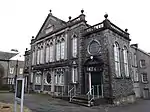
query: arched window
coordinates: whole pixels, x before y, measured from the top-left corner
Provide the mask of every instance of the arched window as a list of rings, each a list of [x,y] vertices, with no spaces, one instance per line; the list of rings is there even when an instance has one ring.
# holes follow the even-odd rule
[[[77,57],[77,36],[75,35],[73,35],[72,40],[72,55],[73,57]]]
[[[48,83],[50,84],[51,82],[51,74],[49,73],[47,73],[47,78],[46,76],[47,82]]]
[[[49,44],[47,42],[46,49],[46,63],[50,62],[49,61]]]
[[[120,44],[116,43],[114,45],[114,53],[115,67],[115,72],[117,77],[121,77],[120,68],[120,58],[119,49],[119,45]]]
[[[60,60],[60,44],[61,46],[59,39],[56,44],[56,59],[57,61]]]
[[[61,41],[61,59],[64,59],[65,53],[65,40],[63,38]]]
[[[38,46],[37,53],[37,64],[40,64],[40,46]]]
[[[50,43],[49,51],[50,55],[49,53],[50,59],[49,61],[52,62],[54,61],[54,48],[53,43]]]
[[[127,47],[124,47],[123,52],[124,62],[124,66],[125,76],[128,77],[129,77],[129,73],[128,64],[128,58],[127,51]]]

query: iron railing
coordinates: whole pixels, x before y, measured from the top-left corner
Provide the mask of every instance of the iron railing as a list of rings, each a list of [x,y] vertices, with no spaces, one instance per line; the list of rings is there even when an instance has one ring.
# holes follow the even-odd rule
[[[71,88],[68,92],[68,94],[70,102],[72,101],[73,97],[77,96],[76,95],[76,87],[75,86]]]

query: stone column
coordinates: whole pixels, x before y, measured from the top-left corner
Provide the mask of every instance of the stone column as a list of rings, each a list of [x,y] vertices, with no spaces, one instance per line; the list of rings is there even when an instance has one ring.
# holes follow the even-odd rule
[[[43,93],[44,87],[44,72],[45,74],[44,70],[41,75],[41,90]]]
[[[53,93],[55,88],[54,87],[54,80],[55,76],[54,78],[55,72],[54,68],[52,71],[51,78],[51,92]]]
[[[36,75],[34,71],[33,74],[33,88],[32,86],[33,90],[34,92],[35,90],[35,79]]]

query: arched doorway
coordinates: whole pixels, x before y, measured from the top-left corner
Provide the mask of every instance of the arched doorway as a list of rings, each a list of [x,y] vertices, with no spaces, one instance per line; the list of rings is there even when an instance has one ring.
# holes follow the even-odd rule
[[[87,59],[85,63],[84,64],[85,80],[85,86],[86,92],[90,92],[92,94],[99,96],[103,96],[103,72],[104,64],[103,60],[95,57],[90,57],[90,59]]]

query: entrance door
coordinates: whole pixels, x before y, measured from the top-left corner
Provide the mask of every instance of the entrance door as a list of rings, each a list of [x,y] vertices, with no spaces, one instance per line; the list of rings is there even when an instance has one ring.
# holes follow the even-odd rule
[[[92,72],[91,75],[91,86],[94,87],[94,95],[96,95],[101,96],[102,94],[101,86],[102,82],[102,72]]]

